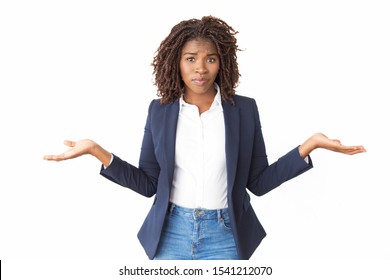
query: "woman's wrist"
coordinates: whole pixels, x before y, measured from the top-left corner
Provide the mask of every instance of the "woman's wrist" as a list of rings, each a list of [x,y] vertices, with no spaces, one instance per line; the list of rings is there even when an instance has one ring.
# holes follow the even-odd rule
[[[97,143],[93,142],[90,149],[90,154],[98,159],[104,166],[108,166],[110,164],[111,158],[112,157],[111,153],[107,151],[99,145]]]
[[[304,143],[300,145],[298,149],[300,154],[302,158],[306,158],[313,150],[317,148],[317,146],[313,136],[309,138],[304,142]]]

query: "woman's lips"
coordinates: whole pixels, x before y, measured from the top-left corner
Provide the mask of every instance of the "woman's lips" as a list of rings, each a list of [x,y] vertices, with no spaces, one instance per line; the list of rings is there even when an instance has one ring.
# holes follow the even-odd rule
[[[208,80],[203,78],[196,78],[192,80],[193,83],[197,85],[202,86],[206,84]]]

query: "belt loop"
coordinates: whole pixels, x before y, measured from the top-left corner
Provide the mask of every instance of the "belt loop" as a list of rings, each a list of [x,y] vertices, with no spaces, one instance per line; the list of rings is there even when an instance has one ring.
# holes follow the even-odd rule
[[[218,220],[218,221],[224,218],[222,216],[222,211],[223,210],[219,209],[217,210]]]

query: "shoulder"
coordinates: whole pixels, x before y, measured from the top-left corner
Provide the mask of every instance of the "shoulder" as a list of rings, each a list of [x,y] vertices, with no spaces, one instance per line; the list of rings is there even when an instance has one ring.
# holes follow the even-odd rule
[[[254,100],[255,99],[247,96],[246,96],[235,94],[233,97],[235,101],[238,101],[249,102]]]
[[[148,115],[151,117],[158,118],[162,118],[166,112],[171,112],[169,113],[175,112],[179,110],[179,101],[176,101],[172,103],[164,104],[161,103],[161,99],[153,99],[150,103],[148,111]]]
[[[159,98],[151,100],[149,107],[151,108],[158,107],[156,106],[161,104],[161,100],[162,99]]]
[[[165,104],[161,103],[161,98],[156,98],[158,99],[153,99],[150,103],[149,107],[149,111],[152,110],[161,110],[161,109],[165,110],[165,108],[168,108],[178,106],[179,102],[179,100],[177,100],[171,103],[167,103]]]
[[[250,97],[240,95],[236,95],[234,96],[235,106],[237,106],[239,108],[244,108],[248,109],[249,108],[253,108],[257,109],[257,107],[255,99]]]

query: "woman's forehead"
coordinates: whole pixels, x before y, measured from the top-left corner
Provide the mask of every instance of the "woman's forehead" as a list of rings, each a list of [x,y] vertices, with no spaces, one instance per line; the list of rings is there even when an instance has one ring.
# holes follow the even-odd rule
[[[185,42],[182,48],[182,52],[189,51],[189,50],[193,51],[202,50],[207,50],[211,52],[215,52],[216,51],[216,47],[214,43],[211,40],[203,38],[194,38],[196,39],[191,39]]]

